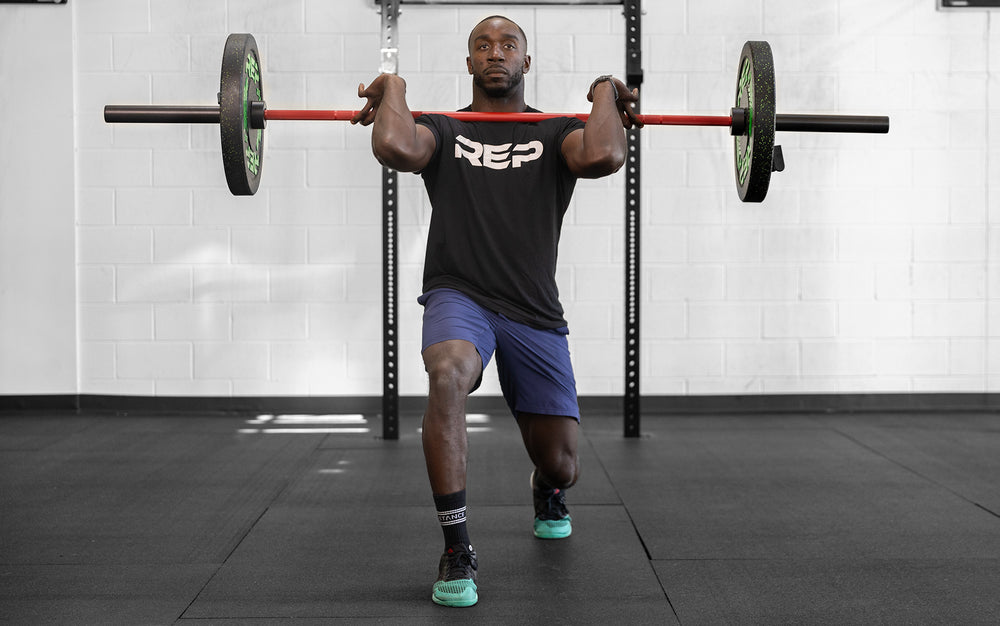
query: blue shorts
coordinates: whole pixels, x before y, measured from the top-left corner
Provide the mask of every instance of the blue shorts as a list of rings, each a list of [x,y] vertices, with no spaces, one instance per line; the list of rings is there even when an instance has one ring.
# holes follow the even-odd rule
[[[539,329],[513,321],[501,314],[487,310],[459,291],[443,288],[431,290],[417,299],[424,306],[422,338],[422,351],[434,344],[447,340],[465,340],[475,345],[485,369],[495,351],[501,389],[508,406],[513,414],[526,413],[567,416],[580,420],[576,388],[567,340],[568,328]]]

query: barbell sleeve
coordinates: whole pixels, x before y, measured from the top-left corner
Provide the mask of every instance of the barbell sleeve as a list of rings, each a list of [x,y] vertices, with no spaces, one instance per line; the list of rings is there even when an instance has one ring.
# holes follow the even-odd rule
[[[177,123],[220,124],[220,106],[181,106],[159,105],[106,105],[104,109],[104,116],[105,122],[112,123]]]
[[[889,132],[889,117],[885,116],[818,115],[798,114],[775,114],[775,131],[798,132],[870,133],[879,133],[883,134]]]

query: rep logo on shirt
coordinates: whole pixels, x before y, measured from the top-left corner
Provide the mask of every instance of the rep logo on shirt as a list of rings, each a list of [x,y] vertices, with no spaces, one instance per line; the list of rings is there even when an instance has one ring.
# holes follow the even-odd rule
[[[509,167],[518,168],[523,164],[540,158],[543,151],[542,141],[534,140],[527,143],[513,145],[509,143],[498,145],[484,144],[456,135],[455,154],[456,159],[466,158],[473,166],[501,170]]]

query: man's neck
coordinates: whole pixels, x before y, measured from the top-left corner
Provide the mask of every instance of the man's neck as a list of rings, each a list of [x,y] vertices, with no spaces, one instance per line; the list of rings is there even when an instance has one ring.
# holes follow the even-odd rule
[[[505,97],[493,97],[478,89],[474,89],[473,100],[471,106],[471,110],[477,112],[489,112],[506,113],[510,112],[519,113],[523,112],[527,109],[524,99],[524,95],[522,90],[517,90],[517,92]]]

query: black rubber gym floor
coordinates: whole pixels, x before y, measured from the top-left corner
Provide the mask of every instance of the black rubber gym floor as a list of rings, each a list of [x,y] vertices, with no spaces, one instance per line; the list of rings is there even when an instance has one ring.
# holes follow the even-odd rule
[[[423,467],[417,416],[402,416],[400,441],[381,442],[379,421],[347,425],[277,419],[249,425],[247,417],[10,415],[0,418],[0,621],[15,624],[300,624],[341,623],[430,624],[471,621],[492,624],[1000,624],[1000,414],[643,417],[642,439],[624,439],[620,416],[585,416],[581,443],[582,479],[567,495],[575,532],[564,541],[540,541],[531,535],[530,467],[512,419],[499,413],[470,422],[469,524],[480,561],[480,604],[470,609],[445,609],[429,601],[442,544]],[[361,427],[371,432],[319,430]]]

